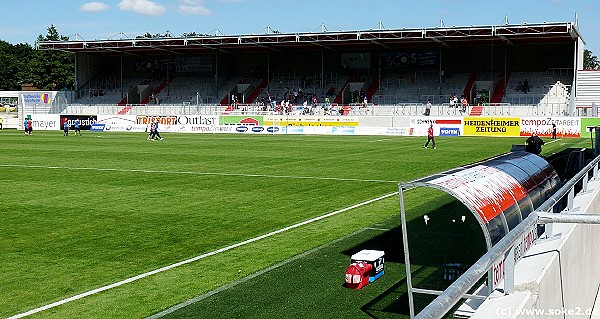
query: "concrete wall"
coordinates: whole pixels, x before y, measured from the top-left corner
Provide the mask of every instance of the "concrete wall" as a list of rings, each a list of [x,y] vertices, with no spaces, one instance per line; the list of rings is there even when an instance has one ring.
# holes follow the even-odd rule
[[[515,294],[503,295],[502,285],[480,306],[471,318],[481,319],[498,318],[591,318],[591,312],[594,306],[600,284],[600,225],[566,224],[554,224],[551,232],[557,236],[553,239],[540,239],[515,266]],[[564,213],[589,214],[600,213],[600,181],[596,180],[588,184],[588,192],[577,194],[574,201],[574,210]],[[600,309],[594,310],[600,314]]]

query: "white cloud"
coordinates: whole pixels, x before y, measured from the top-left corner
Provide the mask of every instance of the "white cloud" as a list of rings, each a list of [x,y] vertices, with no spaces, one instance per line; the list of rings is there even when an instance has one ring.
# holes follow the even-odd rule
[[[105,11],[109,9],[108,5],[105,4],[101,2],[91,2],[82,5],[78,8],[82,11],[95,12]]]
[[[122,0],[118,5],[118,9],[125,11],[131,11],[142,14],[156,16],[164,14],[166,12],[166,8],[162,5],[156,2],[148,0]]]
[[[202,15],[212,15],[212,12],[207,8],[203,6],[203,4],[204,0],[181,0],[179,5],[178,8],[179,13],[183,14]]]

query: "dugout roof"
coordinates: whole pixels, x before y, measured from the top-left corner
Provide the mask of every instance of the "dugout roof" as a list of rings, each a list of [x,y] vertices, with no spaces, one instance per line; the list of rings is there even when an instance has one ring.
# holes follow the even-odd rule
[[[488,250],[560,188],[560,180],[555,170],[546,160],[539,156],[528,152],[519,151],[510,153],[478,163],[433,175],[408,183],[399,185],[401,196],[404,189],[421,186],[438,189],[451,195],[464,204],[473,214],[482,228],[486,239]]]
[[[273,51],[286,52],[307,50],[312,51],[321,48],[338,52],[377,51],[390,51],[418,47],[443,47],[454,48],[477,46],[500,45],[518,46],[524,44],[574,43],[580,36],[575,24],[568,22],[566,23],[550,23],[494,26],[444,27],[413,29],[406,28],[389,30],[337,31],[294,33],[275,33],[255,35],[208,35],[196,37],[141,38],[137,39],[101,40],[47,41],[36,43],[37,48],[41,50],[57,50],[76,53],[128,54],[146,56],[168,55],[172,54],[181,56],[208,54],[217,52],[238,53],[263,52]]]

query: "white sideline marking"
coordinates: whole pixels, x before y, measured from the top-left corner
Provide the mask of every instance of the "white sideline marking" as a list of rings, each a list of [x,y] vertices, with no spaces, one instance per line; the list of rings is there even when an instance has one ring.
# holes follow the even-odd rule
[[[360,229],[352,233],[339,238],[320,246],[288,259],[240,279],[220,287],[196,297],[175,305],[146,318],[147,319],[157,319],[198,302],[245,282],[292,262],[314,253],[324,248],[368,230],[381,230],[383,229],[370,228],[366,228]]]
[[[319,180],[347,181],[366,182],[398,183],[398,181],[386,180],[378,180],[362,179],[346,178],[324,177],[302,176],[278,175],[256,174],[230,173],[206,172],[180,171],[153,170],[133,169],[104,168],[82,167],[49,166],[35,165],[6,164],[0,164],[0,167],[27,168],[42,169],[52,169],[73,170],[96,171],[121,172],[156,173],[165,174],[188,175],[203,175],[226,176],[253,177],[270,178],[306,179]]]
[[[374,227],[366,227],[365,229],[371,230],[384,231],[390,231],[391,229],[380,228]]]
[[[398,192],[388,194],[366,201],[323,215],[277,230],[263,235],[259,236],[222,248],[179,262],[148,272],[108,285],[79,294],[50,304],[40,307],[12,316],[6,319],[14,319],[21,318],[43,311],[101,292],[129,283],[142,279],[146,277],[172,269],[182,265],[188,264],[204,258],[218,254],[241,246],[273,236],[280,233],[324,219],[352,209],[372,203],[398,194]]]
[[[545,142],[546,145],[549,144],[562,140],[560,139],[553,139],[555,140],[551,140],[550,142]]]

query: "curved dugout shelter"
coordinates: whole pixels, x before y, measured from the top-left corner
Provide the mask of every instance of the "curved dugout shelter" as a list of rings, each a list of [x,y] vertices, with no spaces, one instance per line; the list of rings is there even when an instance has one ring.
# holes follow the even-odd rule
[[[482,229],[488,250],[560,188],[560,180],[555,170],[546,160],[539,156],[531,153],[519,151],[513,152],[483,161],[430,176],[407,183],[399,184],[403,239],[409,300],[412,315],[414,310],[412,292],[428,293],[436,294],[436,292],[413,288],[411,280],[406,214],[404,204],[404,191],[417,187],[427,187],[437,189],[450,195],[463,204],[475,217]]]

